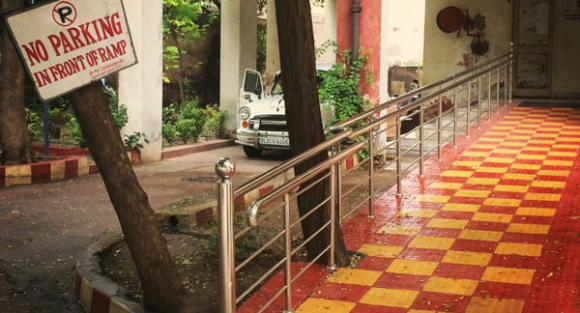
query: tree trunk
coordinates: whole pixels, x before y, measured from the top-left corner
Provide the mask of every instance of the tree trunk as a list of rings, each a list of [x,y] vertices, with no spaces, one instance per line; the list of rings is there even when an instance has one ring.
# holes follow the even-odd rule
[[[186,307],[184,299],[186,292],[180,282],[176,265],[169,254],[166,241],[156,225],[154,213],[148,201],[148,197],[141,187],[131,165],[119,132],[115,124],[100,83],[94,83],[68,95],[73,109],[82,130],[86,143],[92,153],[120,222],[127,244],[137,269],[143,289],[145,307],[152,311],[161,312],[191,312]]]
[[[24,86],[25,72],[23,66],[7,30],[6,27],[1,27],[0,44],[1,44],[0,77],[0,141],[2,148],[2,163],[7,165],[14,164],[24,164],[31,163],[31,152],[27,126],[26,115],[24,107]],[[25,2],[19,0],[0,0],[0,13],[7,13],[22,8]]]
[[[295,156],[317,145],[325,140],[321,116],[317,87],[314,42],[310,6],[310,0],[276,0],[276,12],[280,49],[280,56],[287,121],[291,146],[291,153]],[[298,201],[299,212],[302,217],[329,196],[330,190],[328,178],[299,196]],[[302,223],[304,237],[308,238],[330,219],[330,206],[327,205],[305,219]],[[330,230],[326,229],[307,245],[308,257],[312,259],[319,255],[330,243]],[[349,264],[349,257],[343,239],[340,223],[337,218],[336,247],[336,261],[338,266],[343,266]],[[327,153],[323,152],[296,167],[295,170],[297,175],[306,171],[313,166],[327,159]],[[306,187],[309,183],[302,186]]]

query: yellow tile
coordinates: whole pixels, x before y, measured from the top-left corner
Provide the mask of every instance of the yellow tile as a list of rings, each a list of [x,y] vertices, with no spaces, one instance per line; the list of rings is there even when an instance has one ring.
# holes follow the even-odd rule
[[[398,216],[403,217],[414,217],[427,218],[431,218],[436,215],[438,211],[434,210],[412,209],[402,209],[398,214]]]
[[[556,166],[573,166],[573,161],[552,160],[544,160],[543,165]]]
[[[514,135],[510,136],[507,136],[506,139],[515,140],[527,140],[531,139],[531,136],[519,136]]]
[[[564,126],[565,124],[566,123],[556,122],[543,122],[542,126]]]
[[[488,142],[501,142],[505,139],[503,138],[499,138],[487,137],[483,137],[479,140],[481,141]]]
[[[419,202],[428,202],[441,203],[445,203],[450,200],[450,196],[436,195],[420,195],[416,197]]]
[[[462,153],[461,156],[466,157],[485,157],[489,156],[491,152],[486,152],[470,151],[466,151]]]
[[[556,139],[558,140],[556,141],[563,142],[580,142],[580,138],[564,137],[560,137]]]
[[[539,193],[527,193],[524,198],[524,200],[543,201],[559,201],[561,197],[561,194],[557,194]]]
[[[521,122],[515,121],[501,121],[497,124],[506,125],[511,125],[518,124]]]
[[[377,257],[389,258],[393,258],[397,257],[404,247],[398,246],[393,246],[373,244],[364,244],[359,250],[359,252],[363,253],[370,256]]]
[[[500,179],[492,178],[469,178],[466,183],[468,184],[479,185],[495,185],[499,183]]]
[[[561,131],[560,134],[565,135],[573,135],[580,136],[580,132],[576,131]]]
[[[500,242],[497,246],[494,253],[502,255],[516,255],[533,257],[537,257],[541,256],[543,245],[539,244],[512,243],[510,242]]]
[[[525,301],[512,299],[506,299],[504,298],[500,299],[485,297],[486,298],[478,297],[472,297],[467,308],[466,307],[465,313],[480,313],[484,312],[503,313],[522,313],[524,307]]]
[[[429,279],[423,288],[423,291],[458,295],[469,296],[473,294],[479,282],[476,280],[463,279],[459,279],[440,277],[430,277]]]
[[[516,129],[511,132],[514,134],[535,134],[536,132],[536,130],[517,129]]]
[[[540,164],[529,164],[519,163],[515,163],[511,165],[512,170],[513,169],[530,170],[538,170],[542,167],[541,166]]]
[[[529,140],[528,143],[533,144],[552,144],[555,142],[552,140],[539,140],[535,139],[533,140]]]
[[[477,169],[476,168],[476,172],[485,173],[506,173],[508,170],[508,168],[504,167],[481,167]]]
[[[444,257],[441,262],[446,263],[468,265],[487,266],[492,258],[492,253],[485,253],[465,251],[448,251]]]
[[[537,172],[537,175],[546,176],[554,176],[563,177],[567,177],[570,175],[570,171],[566,171],[548,170],[541,170]]]
[[[558,181],[547,181],[535,180],[537,181],[533,181],[531,185],[532,187],[551,188],[565,188],[566,184],[566,182]]]
[[[464,197],[483,198],[487,198],[491,192],[492,191],[484,190],[475,190],[461,189],[463,190],[459,190],[453,195],[456,197]]]
[[[406,312],[409,313],[437,313],[436,311],[424,310],[420,310],[412,309]]]
[[[481,212],[476,212],[472,218],[472,220],[477,221],[489,222],[504,223],[510,223],[512,219],[512,215],[510,214],[491,213]]]
[[[465,229],[459,234],[458,239],[473,240],[485,241],[496,242],[500,241],[503,235],[503,232],[493,231],[473,230],[469,230]]]
[[[528,186],[508,185],[496,185],[493,191],[506,192],[523,193],[527,192],[529,188]]]
[[[441,176],[446,177],[471,177],[473,174],[473,172],[469,171],[457,171],[447,170],[442,173]]]
[[[577,156],[576,152],[570,152],[554,151],[550,151],[549,153],[548,151],[548,156],[565,157],[575,157]]]
[[[343,301],[329,300],[318,298],[314,298],[310,297],[297,309],[296,313],[348,313],[352,311],[356,305],[356,303],[347,302]]]
[[[422,236],[416,236],[407,246],[413,248],[425,249],[448,250],[454,243],[455,239],[451,238],[438,237]]]
[[[513,207],[517,207],[521,204],[521,200],[515,199],[495,198],[489,198],[484,201],[484,205],[488,206],[492,206]]]
[[[535,133],[534,137],[543,138],[554,138],[558,137],[558,134],[554,133]]]
[[[515,158],[523,160],[542,160],[546,159],[546,155],[525,154],[520,154]]]
[[[340,268],[330,276],[328,279],[329,282],[343,284],[347,284],[367,286],[372,286],[378,279],[382,274],[382,272],[376,271],[364,270],[345,268]]]
[[[519,150],[509,149],[496,149],[492,152],[495,154],[518,154],[519,152]]]
[[[549,225],[529,224],[524,224],[514,223],[509,225],[506,231],[506,232],[515,233],[537,234],[548,234],[550,226]]]
[[[503,283],[522,284],[527,285],[531,284],[532,280],[535,270],[527,269],[510,268],[498,267],[487,267],[481,279],[483,281],[498,282]]]
[[[483,162],[475,161],[456,161],[451,164],[454,166],[459,166],[470,167],[474,168],[475,167],[479,167],[482,163]]]
[[[486,131],[486,137],[487,135],[496,136],[506,136],[510,135],[510,132],[506,132],[492,131],[488,131],[487,133]]]
[[[566,149],[578,149],[579,145],[577,144],[555,144],[554,143],[553,148]]]
[[[534,216],[538,216],[551,217],[555,215],[556,209],[544,208],[537,208],[521,207],[519,208],[518,208],[515,214],[517,215]]]
[[[490,157],[489,157],[485,159],[484,162],[495,163],[507,163],[509,164],[515,162],[515,159],[511,158]]]
[[[497,145],[491,144],[475,144],[470,147],[470,148],[485,149],[494,149],[498,146]]]
[[[429,184],[429,188],[436,189],[451,189],[456,190],[461,188],[463,184],[459,183],[455,183],[439,182],[435,182],[430,185]]]
[[[512,180],[527,180],[529,181],[534,180],[535,176],[536,175],[531,174],[527,174],[511,173],[507,173],[502,176],[503,179]]]
[[[415,275],[422,275],[429,276],[433,274],[438,265],[438,262],[433,262],[413,260],[401,259],[395,259],[389,266],[386,270],[386,272],[393,273]]]
[[[545,152],[550,151],[551,148],[549,147],[525,147],[521,149],[524,151],[534,151]]]
[[[448,203],[442,207],[443,212],[444,211],[451,211],[470,212],[474,212],[478,210],[481,206],[481,205],[470,204],[452,203]]]
[[[527,143],[523,142],[504,142],[500,145],[504,146],[521,147],[523,147],[527,145]]]
[[[495,126],[491,129],[498,130],[512,130],[516,128],[515,126]]]
[[[401,235],[415,235],[420,232],[422,228],[421,226],[411,225],[390,224],[386,224],[377,232],[380,233],[386,234]]]
[[[435,218],[430,220],[426,226],[426,227],[435,228],[446,228],[459,229],[463,229],[468,224],[469,220],[453,219],[441,219]]]
[[[410,308],[419,294],[419,291],[409,290],[390,289],[380,288],[371,288],[363,297],[360,301],[360,303],[365,304],[381,306],[395,307],[404,308]]]

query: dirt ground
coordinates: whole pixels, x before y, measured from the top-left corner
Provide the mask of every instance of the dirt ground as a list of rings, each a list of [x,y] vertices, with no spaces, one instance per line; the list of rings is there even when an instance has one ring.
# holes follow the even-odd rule
[[[120,227],[100,176],[96,174],[65,181],[28,186],[21,186],[0,189],[0,266],[0,313],[59,312],[82,312],[74,295],[73,276],[76,261],[86,248],[95,242],[120,231]],[[228,156],[237,160],[238,172],[234,178],[234,183],[239,184],[277,164],[288,156],[283,154],[269,154],[259,160],[246,159],[239,146],[222,149],[134,167],[154,209],[165,206],[200,192],[211,191],[216,185],[217,178],[213,169],[215,161],[221,156]]]

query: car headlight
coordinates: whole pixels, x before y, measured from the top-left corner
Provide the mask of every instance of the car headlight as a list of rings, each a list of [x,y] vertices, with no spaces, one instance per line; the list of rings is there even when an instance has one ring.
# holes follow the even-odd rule
[[[248,120],[250,118],[251,114],[250,108],[248,107],[241,107],[239,111],[239,117],[243,120]]]

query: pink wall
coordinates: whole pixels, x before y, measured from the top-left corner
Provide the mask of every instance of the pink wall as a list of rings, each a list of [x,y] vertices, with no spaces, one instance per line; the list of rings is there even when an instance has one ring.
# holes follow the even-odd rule
[[[363,93],[368,96],[373,103],[379,103],[380,61],[381,23],[381,18],[382,0],[361,0],[362,11],[360,19],[360,49],[361,53],[366,53],[369,57],[367,67],[374,79],[374,83],[370,86],[364,85],[364,76],[362,79]],[[337,2],[337,38],[339,49],[351,49],[352,27],[350,8],[352,4],[352,0],[345,0]]]

